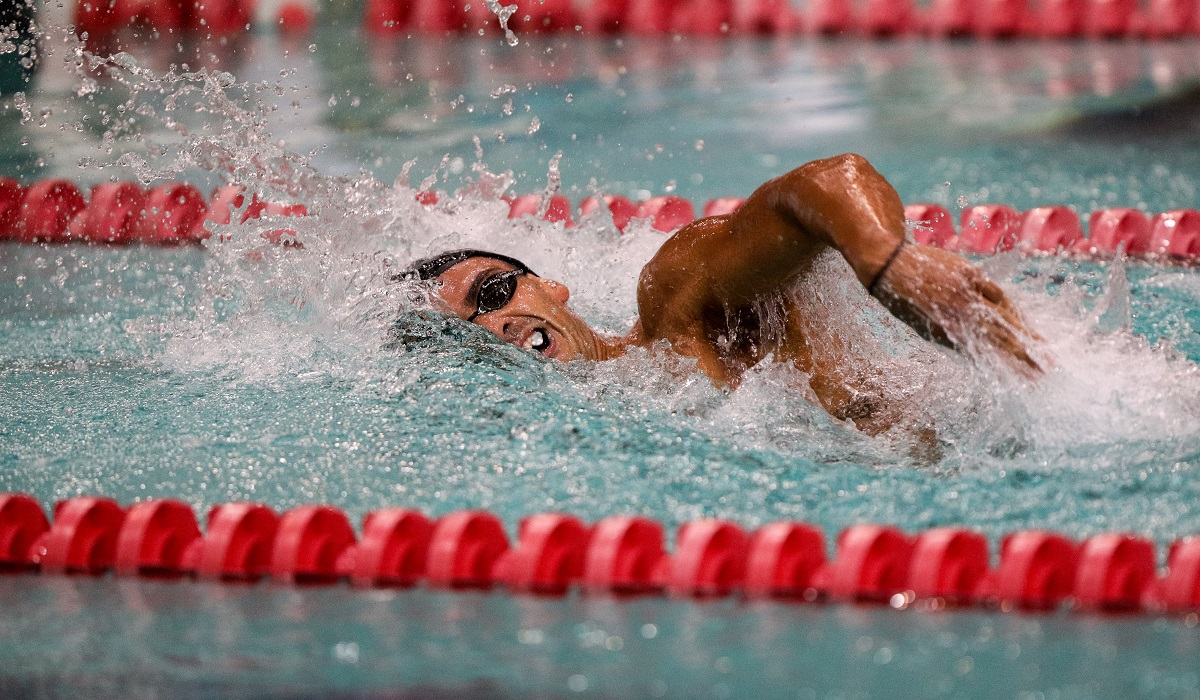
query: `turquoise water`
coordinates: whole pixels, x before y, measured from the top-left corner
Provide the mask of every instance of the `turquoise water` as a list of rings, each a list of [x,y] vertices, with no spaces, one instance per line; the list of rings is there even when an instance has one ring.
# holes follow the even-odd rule
[[[651,351],[608,364],[550,364],[499,343],[485,331],[431,314],[417,291],[385,282],[397,265],[434,250],[471,244],[513,253],[572,288],[572,305],[597,326],[621,333],[632,323],[635,275],[663,238],[643,225],[622,237],[600,216],[571,228],[507,219],[498,191],[539,191],[559,181],[565,193],[736,195],[806,159],[855,149],[872,159],[909,201],[1128,206],[1154,210],[1197,205],[1200,45],[765,41],[526,39],[514,51],[497,39],[364,44],[348,27],[295,43],[255,36],[238,44],[126,45],[137,65],[118,57],[86,76],[64,67],[54,41],[28,95],[28,120],[8,94],[0,168],[27,181],[54,174],[92,183],[113,176],[177,177],[212,186],[231,178],[282,199],[307,201],[312,217],[224,227],[226,241],[180,249],[0,246],[0,491],[24,491],[43,501],[99,492],[122,501],[176,497],[197,508],[248,498],[279,508],[328,501],[357,519],[382,505],[416,505],[435,515],[466,506],[492,509],[512,527],[524,513],[561,509],[591,520],[615,513],[644,513],[672,527],[699,516],[729,517],[749,527],[781,518],[814,522],[831,535],[851,522],[887,522],[909,530],[966,524],[990,535],[1039,526],[1078,536],[1128,529],[1165,544],[1200,529],[1200,277],[1194,269],[1003,257],[982,261],[1021,304],[1055,359],[1055,370],[1034,386],[917,342],[860,293],[836,259],[796,295],[829,308],[831,329],[890,377],[880,391],[906,394],[938,429],[940,458],[917,461],[904,434],[871,439],[835,422],[796,392],[794,373],[764,365],[734,394],[721,393],[679,359]],[[1196,695],[1194,621],[909,613],[851,608],[523,599],[502,596],[242,587],[5,577],[0,688],[18,696],[391,696],[577,695],[761,696],[1166,697]],[[435,189],[467,189],[437,208],[415,204],[413,188],[430,176]],[[271,247],[258,234],[287,225],[305,245],[302,250]]]

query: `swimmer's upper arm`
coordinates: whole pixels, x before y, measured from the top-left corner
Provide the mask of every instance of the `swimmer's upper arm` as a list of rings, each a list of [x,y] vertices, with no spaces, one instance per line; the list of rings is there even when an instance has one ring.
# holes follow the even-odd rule
[[[903,207],[896,192],[868,162],[858,155],[848,154],[806,164],[759,187],[733,215],[702,219],[686,226],[668,240],[643,271],[638,290],[639,309],[651,335],[666,335],[660,331],[693,321],[715,306],[747,304],[764,294],[775,292],[803,270],[820,251],[831,246],[843,254],[864,286],[870,284],[904,235]]]

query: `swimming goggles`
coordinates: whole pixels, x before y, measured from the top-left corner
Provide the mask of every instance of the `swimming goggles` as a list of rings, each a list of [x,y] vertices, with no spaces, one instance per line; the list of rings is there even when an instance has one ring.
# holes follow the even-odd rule
[[[512,265],[515,269],[492,274],[482,281],[476,294],[476,310],[467,320],[472,321],[479,315],[499,310],[510,303],[515,294],[519,277],[526,274],[538,277],[528,266],[513,257],[476,249],[462,249],[450,251],[414,262],[407,270],[393,277],[396,281],[407,279],[434,280],[454,265],[469,259],[479,257],[497,260]]]
[[[513,270],[494,273],[489,276],[480,284],[476,298],[476,311],[468,317],[466,321],[472,321],[480,315],[500,310],[512,301],[516,291],[519,277],[528,274],[535,276],[529,269],[522,265]]]

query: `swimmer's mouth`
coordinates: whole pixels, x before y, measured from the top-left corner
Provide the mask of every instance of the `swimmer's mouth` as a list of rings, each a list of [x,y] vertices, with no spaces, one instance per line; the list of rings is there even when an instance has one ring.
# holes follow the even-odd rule
[[[558,347],[558,343],[549,329],[540,326],[536,326],[531,328],[522,336],[517,344],[521,348],[535,352],[548,357],[553,357]]]

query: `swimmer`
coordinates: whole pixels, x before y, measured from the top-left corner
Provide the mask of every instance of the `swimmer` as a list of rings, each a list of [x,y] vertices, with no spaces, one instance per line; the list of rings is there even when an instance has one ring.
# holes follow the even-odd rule
[[[637,292],[638,320],[625,337],[602,337],[569,308],[567,286],[539,276],[515,258],[476,250],[452,251],[413,263],[404,277],[438,282],[437,297],[449,312],[488,329],[507,342],[558,360],[609,360],[623,355],[630,346],[644,347],[665,341],[675,352],[693,358],[717,386],[735,389],[746,371],[769,356],[803,370],[814,397],[829,414],[871,434],[882,433],[903,419],[903,411],[869,399],[857,372],[845,371],[845,355],[813,351],[822,342],[820,321],[786,300],[786,290],[812,271],[815,258],[826,249],[836,250],[849,264],[862,288],[925,339],[962,351],[991,354],[1027,378],[1036,378],[1043,370],[1029,350],[1040,338],[1029,330],[1007,296],[974,265],[956,254],[907,241],[902,203],[892,186],[862,157],[849,154],[808,163],[759,187],[734,214],[697,219],[668,238],[641,272]],[[782,321],[769,323],[762,316],[763,300],[773,297],[784,299]]]

